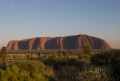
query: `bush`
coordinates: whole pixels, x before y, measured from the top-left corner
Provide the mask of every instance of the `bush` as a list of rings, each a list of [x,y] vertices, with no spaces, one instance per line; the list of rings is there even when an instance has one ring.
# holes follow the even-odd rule
[[[103,67],[101,66],[109,66],[110,67],[112,72],[113,72],[113,76],[117,77],[117,79],[118,77],[120,81],[120,76],[119,78],[120,72],[120,51],[118,50],[112,50],[112,51],[100,53],[101,54],[97,54],[91,57],[91,63],[94,65]]]
[[[78,75],[79,71],[76,67],[72,66],[73,67],[65,66],[64,67],[57,71],[56,73],[56,77],[57,77],[59,81],[63,81],[61,80],[66,81],[76,81],[75,78],[75,77]]]
[[[72,67],[66,66],[61,69],[62,70],[57,71],[56,76],[57,77],[59,81],[63,81],[61,80],[66,81],[111,81],[112,79],[111,74],[112,74],[109,67],[106,67],[102,68],[89,65],[85,65],[81,70],[75,67],[76,66],[70,66]]]
[[[75,79],[77,80],[75,81],[112,81],[111,73],[112,75],[110,68],[108,67],[103,67],[103,68],[92,66],[86,66],[85,65],[84,70],[81,70],[78,75],[77,75]]]
[[[89,54],[87,55],[91,54],[91,49],[92,49],[90,45],[85,45],[83,48],[84,55],[85,54]]]
[[[48,79],[43,75],[43,71],[45,71],[45,65],[43,63],[36,61],[28,61],[30,62],[26,61],[25,62],[21,62],[15,63],[6,68],[6,70],[4,70],[0,69],[0,81],[48,81]]]
[[[31,76],[34,76],[34,74],[44,73],[45,69],[45,66],[42,62],[38,61],[27,61],[23,62],[16,62],[15,64],[19,69],[20,67],[20,71],[24,70],[29,71]]]
[[[113,55],[112,54],[108,52],[103,52],[105,53],[96,54],[93,56],[92,56],[90,60],[92,64],[99,66],[107,65],[110,64],[113,58]]]

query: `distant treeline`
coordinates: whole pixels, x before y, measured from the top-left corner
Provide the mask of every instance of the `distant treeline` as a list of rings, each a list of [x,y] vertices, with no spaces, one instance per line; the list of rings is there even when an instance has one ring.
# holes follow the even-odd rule
[[[82,53],[84,51],[82,50],[61,50],[57,49],[59,50],[8,50],[7,53],[10,54],[32,54],[30,53],[36,54],[40,54],[38,53],[43,54],[52,54],[60,52],[64,53],[64,52],[72,54],[70,53]],[[111,51],[109,50],[101,50],[97,49],[99,50],[93,50],[90,52],[95,52],[96,53],[100,52]]]

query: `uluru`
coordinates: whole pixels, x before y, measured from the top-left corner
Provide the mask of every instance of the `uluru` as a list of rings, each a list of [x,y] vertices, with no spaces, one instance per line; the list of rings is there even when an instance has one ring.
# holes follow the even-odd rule
[[[87,35],[81,34],[78,35],[74,35],[61,37],[37,37],[28,39],[20,40],[13,40],[9,41],[8,46],[7,44],[7,49],[10,50],[48,50],[59,49],[63,49],[68,50],[66,49],[80,50],[84,47],[82,46],[89,45],[94,49],[98,49],[105,50],[111,49],[110,45],[104,40],[99,38]]]

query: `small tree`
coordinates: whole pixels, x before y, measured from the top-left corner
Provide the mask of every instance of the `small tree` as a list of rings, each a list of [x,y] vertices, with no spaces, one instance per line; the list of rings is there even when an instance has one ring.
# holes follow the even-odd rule
[[[82,58],[81,54],[79,52],[78,57],[78,59],[81,60]]]
[[[89,61],[90,63],[89,59],[91,56],[91,46],[87,45],[83,47],[84,57],[84,61],[88,63]]]
[[[39,53],[37,54],[39,59],[41,58],[41,54]]]
[[[31,53],[31,60],[33,60],[33,53]]]
[[[58,50],[58,57],[61,57],[62,53],[62,50]]]
[[[85,54],[91,54],[91,46],[89,45],[85,45],[83,48],[84,55]]]
[[[28,61],[29,59],[30,61],[30,55],[26,55]]]
[[[16,60],[16,55],[13,55],[14,63]]]
[[[47,54],[45,52],[44,56],[45,54],[45,60],[47,58]]]
[[[1,54],[3,63],[7,62],[6,61],[7,52],[7,48],[6,47],[2,47]]]
[[[64,59],[67,54],[67,52],[65,51],[62,52],[64,57]]]

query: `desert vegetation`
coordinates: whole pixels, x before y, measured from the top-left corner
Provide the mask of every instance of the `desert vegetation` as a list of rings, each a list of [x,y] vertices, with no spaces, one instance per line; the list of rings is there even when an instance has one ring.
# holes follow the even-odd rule
[[[93,51],[89,46],[85,46],[83,51],[69,50],[57,50],[49,51],[51,50],[43,51],[7,51],[7,50],[4,46],[2,49],[0,55],[0,81],[120,81],[120,69],[119,71],[120,65],[120,51],[118,50],[100,51]]]

